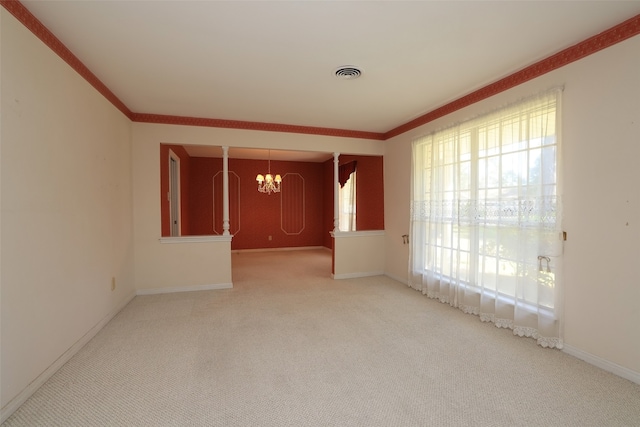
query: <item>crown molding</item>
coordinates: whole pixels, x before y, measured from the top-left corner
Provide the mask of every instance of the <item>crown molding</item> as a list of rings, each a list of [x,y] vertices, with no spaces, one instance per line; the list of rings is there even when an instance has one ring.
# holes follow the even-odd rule
[[[0,0],[0,4],[11,14],[55,53],[62,59],[120,111],[127,117],[131,119],[131,110],[101,81],[39,20],[18,0]]]
[[[506,77],[451,102],[389,131],[384,134],[384,140],[389,139],[478,102],[569,64],[637,35],[640,34],[640,14],[613,27],[535,63]]]
[[[384,134],[380,133],[363,131],[305,126],[272,123],[230,120],[222,119],[189,117],[168,115],[137,113],[132,113],[130,117],[133,122],[164,124],[222,128],[239,129],[244,130],[278,132],[317,135],[350,138],[356,138],[376,140],[384,140]]]
[[[90,84],[127,117],[134,122],[224,128],[259,131],[279,132],[377,140],[387,140],[526,82],[640,34],[640,14],[596,35],[574,45],[471,93],[433,110],[417,118],[384,133],[272,123],[258,122],[139,113],[134,113],[103,83],[40,21],[18,0],[0,0],[2,6],[85,79]]]

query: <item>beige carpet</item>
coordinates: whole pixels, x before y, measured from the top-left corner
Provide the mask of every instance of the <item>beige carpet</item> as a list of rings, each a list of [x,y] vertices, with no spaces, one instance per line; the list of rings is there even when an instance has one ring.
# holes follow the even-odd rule
[[[500,329],[426,297],[402,284],[385,277],[333,281],[329,278],[331,258],[327,250],[234,254],[234,289],[137,297],[2,425],[7,426],[520,426],[640,426],[640,386],[603,371],[559,351],[539,348],[533,340],[514,337],[508,330]]]

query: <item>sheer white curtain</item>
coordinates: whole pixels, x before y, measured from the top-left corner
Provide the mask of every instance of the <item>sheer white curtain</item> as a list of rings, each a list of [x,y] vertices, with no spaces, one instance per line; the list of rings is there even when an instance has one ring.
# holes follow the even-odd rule
[[[534,337],[541,346],[563,348],[561,322],[561,266],[562,246],[560,180],[560,89],[555,89],[416,140],[413,144],[410,266],[409,285],[430,297],[480,316],[480,320],[493,322],[497,327],[512,328],[516,335]]]
[[[356,172],[355,170],[349,174],[347,179],[343,186],[340,187],[339,204],[339,210],[340,214],[339,223],[339,227],[340,231],[356,231]]]

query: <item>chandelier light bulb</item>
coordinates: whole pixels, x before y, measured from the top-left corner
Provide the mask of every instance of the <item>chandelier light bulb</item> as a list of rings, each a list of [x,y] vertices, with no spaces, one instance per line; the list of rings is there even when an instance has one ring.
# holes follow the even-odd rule
[[[266,175],[258,174],[256,180],[258,183],[258,191],[265,194],[277,193],[281,191],[281,185],[282,179],[280,174],[276,174],[274,178],[270,171],[270,150],[269,152],[268,168],[268,172]]]

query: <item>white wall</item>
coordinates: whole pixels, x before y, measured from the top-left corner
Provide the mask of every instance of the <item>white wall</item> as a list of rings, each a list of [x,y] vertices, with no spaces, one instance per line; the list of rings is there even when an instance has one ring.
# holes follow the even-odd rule
[[[230,248],[229,242],[188,242],[177,244],[161,244],[160,181],[160,143],[192,145],[221,146],[287,150],[336,152],[367,155],[383,155],[385,147],[383,141],[259,131],[140,123],[133,123],[133,181],[134,195],[135,265],[136,289],[145,292],[200,288],[204,289],[217,286],[223,286],[232,282],[230,250],[223,256],[226,248]],[[243,208],[252,209],[251,205]]]
[[[640,35],[505,92],[387,141],[385,156],[385,218],[387,239],[386,258],[387,273],[406,282],[408,253],[399,236],[408,232],[411,142],[415,137],[557,85],[564,85],[563,108],[564,229],[569,233],[565,246],[564,272],[565,294],[565,343],[577,353],[582,353],[640,374],[640,240],[640,103]]]
[[[230,261],[215,255],[222,243],[186,243],[175,246],[160,244],[159,143],[165,143],[302,150],[385,156],[385,273],[406,281],[408,249],[400,237],[408,232],[410,142],[414,137],[555,85],[564,85],[564,114],[565,227],[569,238],[565,247],[565,338],[567,345],[640,373],[640,282],[636,266],[640,260],[640,168],[635,165],[640,155],[640,36],[627,41],[386,142],[307,135],[137,123],[133,124],[3,9],[0,9],[1,113],[0,147],[1,313],[0,403],[3,417],[70,353],[133,296],[135,286],[142,290],[229,282]],[[171,268],[166,256],[190,268],[180,284],[174,276],[162,274]],[[212,262],[204,269],[196,265],[208,259]],[[116,277],[117,289],[111,292],[111,278]]]
[[[81,344],[134,295],[133,280],[133,250],[130,121],[29,31],[4,9],[0,9],[1,51],[1,185],[1,351],[1,401],[3,417],[30,394],[44,377],[53,373],[67,355]],[[112,278],[116,279],[116,290],[111,290]]]
[[[377,231],[333,232],[334,240],[334,269],[333,278],[340,279],[371,276],[384,274],[385,254],[385,235],[384,231]]]

